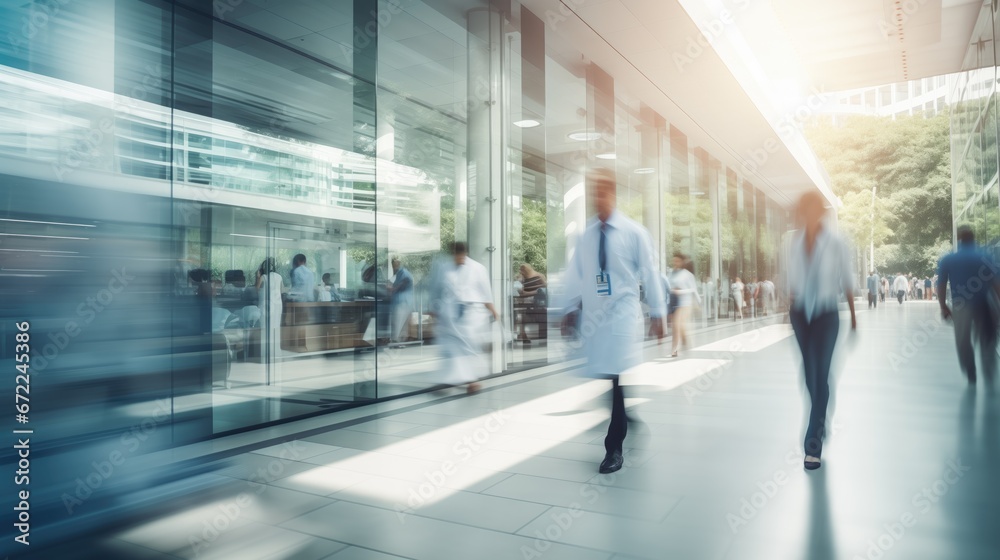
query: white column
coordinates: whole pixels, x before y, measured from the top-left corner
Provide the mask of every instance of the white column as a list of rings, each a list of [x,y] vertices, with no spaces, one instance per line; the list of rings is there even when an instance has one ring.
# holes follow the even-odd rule
[[[468,31],[468,120],[467,131],[468,171],[467,180],[468,236],[469,256],[487,267],[490,273],[495,305],[502,309],[503,282],[501,240],[503,222],[501,209],[506,188],[505,149],[507,137],[505,130],[507,123],[503,113],[506,97],[503,89],[504,83],[501,14],[495,10],[484,8],[471,10],[467,13]],[[498,332],[493,342],[492,373],[499,373],[503,367],[503,340]]]

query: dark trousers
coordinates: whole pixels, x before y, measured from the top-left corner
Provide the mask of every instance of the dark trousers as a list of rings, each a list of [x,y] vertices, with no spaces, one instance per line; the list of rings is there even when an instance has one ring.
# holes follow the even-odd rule
[[[869,292],[868,297],[869,304],[869,308],[876,307],[877,309],[878,298],[877,300],[877,296],[875,293]]]
[[[902,304],[904,299],[905,294],[905,290],[898,290],[897,295],[899,303]]]
[[[809,419],[804,441],[805,454],[817,457],[821,456],[827,416],[827,409],[830,396],[829,377],[834,350],[839,332],[839,312],[829,311],[813,318],[811,322],[807,320],[805,314],[799,310],[791,310],[790,319],[803,359],[805,382],[811,401]]]
[[[977,376],[977,371],[975,355],[975,345],[979,347],[981,362],[987,382],[992,384],[996,374],[997,362],[997,347],[998,335],[996,325],[985,301],[977,304],[955,305],[952,311],[952,318],[957,351],[961,368],[970,382],[975,383]]]
[[[612,377],[612,401],[611,418],[605,442],[606,453],[610,454],[615,451],[622,452],[622,448],[627,432],[628,419],[626,415],[623,390],[619,383],[619,377],[616,375]]]

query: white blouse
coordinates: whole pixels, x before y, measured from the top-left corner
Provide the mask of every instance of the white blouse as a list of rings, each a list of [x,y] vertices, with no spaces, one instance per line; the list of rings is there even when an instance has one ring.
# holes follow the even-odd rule
[[[793,302],[793,308],[804,311],[808,320],[825,312],[837,310],[841,297],[841,293],[853,294],[854,283],[853,259],[849,247],[841,237],[831,232],[824,225],[817,235],[812,255],[806,254],[805,231],[798,231],[791,241],[787,263],[787,283],[789,295]]]

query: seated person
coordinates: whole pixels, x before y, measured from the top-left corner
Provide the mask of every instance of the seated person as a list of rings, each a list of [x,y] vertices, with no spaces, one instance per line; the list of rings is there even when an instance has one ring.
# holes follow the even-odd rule
[[[242,291],[241,296],[241,302],[245,305],[254,305],[256,306],[259,300],[258,293],[256,286],[252,284],[248,284]]]
[[[239,318],[239,322],[238,326],[241,328],[257,328],[260,326],[261,318],[261,309],[256,305],[246,305],[238,312]]]
[[[546,291],[547,283],[544,276],[527,263],[520,265],[521,288],[517,291],[523,302],[530,298],[529,310],[525,313],[520,325],[519,340],[525,341],[529,340],[525,331],[525,322],[537,322],[539,326],[539,338],[547,338],[547,306],[542,303],[546,300]]]
[[[231,312],[221,307],[213,306],[212,309],[212,333],[221,333],[231,322]]]
[[[334,301],[332,302],[342,301],[335,286],[331,282],[331,273],[324,273],[322,276],[322,284],[317,287],[318,301],[327,302]]]
[[[523,297],[535,295],[538,290],[546,287],[547,284],[544,276],[533,269],[529,264],[525,263],[520,266],[520,275],[522,279],[522,287],[518,294]]]

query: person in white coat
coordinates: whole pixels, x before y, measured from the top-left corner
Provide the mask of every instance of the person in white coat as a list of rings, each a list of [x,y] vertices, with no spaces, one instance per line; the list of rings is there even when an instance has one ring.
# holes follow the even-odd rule
[[[735,313],[741,319],[743,319],[744,296],[745,286],[739,277],[737,277],[731,287],[731,291],[734,302]]]
[[[280,328],[283,310],[282,295],[283,282],[282,277],[276,270],[276,264],[273,257],[269,257],[262,262],[257,272],[256,286],[258,294],[259,307],[262,317],[262,327],[261,336],[262,350],[261,355],[264,363],[271,363],[276,368],[278,364],[277,360],[280,356],[281,338]]]
[[[392,341],[397,342],[404,341],[408,334],[408,327],[414,307],[414,279],[410,271],[403,266],[399,257],[392,257],[391,264],[394,275],[394,281],[387,286],[390,295],[391,315],[391,326],[390,333]]]
[[[469,394],[478,391],[480,387],[478,380],[489,374],[489,365],[483,350],[484,343],[491,334],[490,319],[500,320],[499,314],[494,306],[488,271],[485,266],[468,257],[467,245],[458,241],[452,245],[452,260],[438,260],[432,273],[431,299],[432,313],[435,319],[435,335],[439,342],[444,374],[442,381],[445,385],[455,386],[466,384]]]
[[[905,276],[900,272],[893,281],[893,290],[896,294],[900,305],[903,304],[908,288],[908,282]]]
[[[641,225],[615,210],[617,186],[613,175],[605,170],[593,174],[592,181],[597,217],[590,222],[578,243],[567,272],[566,291],[568,298],[568,313],[563,322],[564,331],[575,327],[586,356],[583,374],[589,377],[605,378],[612,381],[611,417],[605,443],[606,455],[599,468],[600,473],[616,472],[623,466],[622,446],[627,432],[628,419],[618,375],[641,363],[644,334],[643,312],[640,303],[640,281],[644,288],[650,316],[652,334],[661,340],[663,336],[663,319],[666,314],[665,294],[649,234]]]
[[[690,264],[686,256],[681,253],[675,253],[673,257],[673,267],[669,279],[671,294],[677,297],[677,304],[672,316],[673,324],[672,347],[672,357],[678,357],[681,347],[688,348],[688,325],[695,300],[701,301],[697,289],[696,279],[693,273],[687,268]]]

